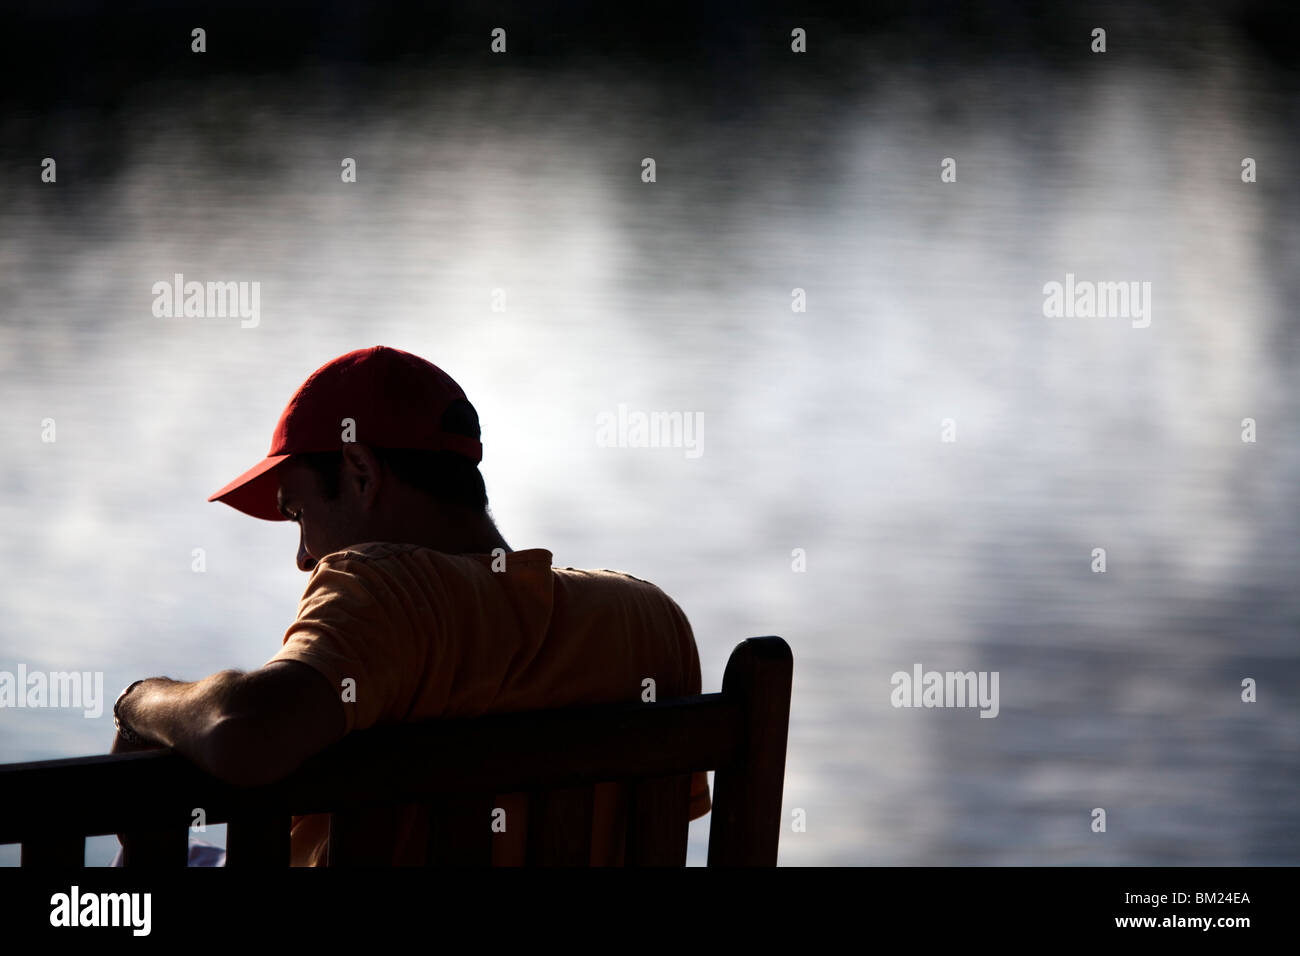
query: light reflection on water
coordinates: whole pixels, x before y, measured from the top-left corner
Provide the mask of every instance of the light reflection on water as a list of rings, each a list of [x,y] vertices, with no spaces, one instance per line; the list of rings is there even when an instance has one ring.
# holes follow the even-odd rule
[[[1296,245],[1294,197],[1237,179],[1242,154],[1281,161],[1295,145],[1227,67],[1203,78],[1119,71],[1088,84],[1005,72],[984,74],[958,115],[939,117],[932,83],[905,74],[850,101],[791,90],[725,121],[617,76],[601,87],[555,76],[414,94],[424,77],[392,80],[404,96],[346,115],[309,96],[284,110],[234,83],[184,103],[164,93],[134,109],[115,172],[85,186],[68,164],[56,190],[7,189],[0,240],[5,445],[0,668],[104,670],[109,698],[138,675],[196,679],[223,667],[255,668],[275,652],[302,590],[291,528],[253,521],[203,499],[264,453],[280,407],[309,371],[340,352],[381,342],[426,356],[452,372],[481,411],[492,509],[513,548],[549,547],[560,565],[622,568],[662,585],[693,619],[708,691],[718,689],[728,651],[746,635],[781,633],[795,649],[795,682],[784,807],[807,811],[807,831],[782,836],[782,864],[1297,863],[1297,549],[1293,281],[1279,263]],[[3,715],[0,762],[104,752],[112,718],[19,709]],[[916,662],[937,670],[999,670],[1001,714],[891,708],[889,675]],[[198,280],[261,281],[262,322],[153,318],[151,286],[179,272]],[[1065,277],[1153,283],[1152,323],[1042,317],[1042,285]],[[703,413],[705,453],[596,447],[595,416],[618,406]],[[691,863],[706,855],[708,818],[691,826]],[[338,183],[341,157],[358,158],[358,183]],[[939,183],[939,159],[958,158],[958,183]],[[1238,701],[1244,676],[1260,680],[1260,703]],[[658,182],[640,183],[640,159],[657,157]],[[1259,421],[1258,443],[1239,441],[1241,418]],[[1110,814],[1105,836],[1087,829],[1095,806]],[[1108,549],[1107,574],[1089,572],[1092,548]],[[111,838],[91,842],[90,863],[109,860]],[[39,442],[39,421],[56,419],[58,442]],[[807,289],[808,312],[791,313],[792,288]],[[791,549],[807,549],[807,573],[791,573]],[[939,442],[942,419],[956,420],[957,442]],[[490,311],[491,289],[506,289],[507,312]],[[194,547],[206,549],[207,573],[190,571]]]

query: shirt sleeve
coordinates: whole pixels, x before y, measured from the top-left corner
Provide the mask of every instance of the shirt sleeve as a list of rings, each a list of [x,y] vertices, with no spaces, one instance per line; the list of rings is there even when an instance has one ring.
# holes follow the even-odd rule
[[[389,580],[369,561],[357,555],[341,552],[324,557],[315,568],[301,600],[297,618],[287,629],[281,650],[269,661],[295,660],[317,669],[336,687],[345,716],[345,733],[374,726],[409,701],[424,662],[411,660],[415,653],[410,643],[402,641],[406,631],[396,626],[391,609],[398,605]]]
[[[689,815],[688,820],[694,820],[711,811],[711,798],[708,780],[707,772],[699,771],[692,774],[692,789]]]
[[[702,680],[698,649],[689,620],[682,609],[670,598],[666,598],[678,621],[678,625],[682,639],[681,643],[685,677],[685,687],[687,696],[702,694]],[[694,820],[711,811],[711,797],[707,771],[697,771],[692,774],[689,820]]]

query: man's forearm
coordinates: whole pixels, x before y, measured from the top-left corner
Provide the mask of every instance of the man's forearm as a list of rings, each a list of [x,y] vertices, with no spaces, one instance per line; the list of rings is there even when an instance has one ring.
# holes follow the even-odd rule
[[[228,704],[241,673],[232,670],[219,672],[197,682],[180,682],[164,677],[147,679],[134,688],[121,702],[120,715],[123,722],[138,734],[175,750],[211,772],[209,743],[212,731],[229,711]]]

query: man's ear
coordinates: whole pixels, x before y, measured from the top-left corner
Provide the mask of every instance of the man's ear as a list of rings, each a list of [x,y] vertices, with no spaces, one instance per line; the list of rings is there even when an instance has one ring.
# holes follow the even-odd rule
[[[370,447],[362,443],[352,442],[344,445],[342,450],[343,464],[341,481],[357,495],[363,508],[369,509],[373,505],[381,483],[381,469],[377,458]]]

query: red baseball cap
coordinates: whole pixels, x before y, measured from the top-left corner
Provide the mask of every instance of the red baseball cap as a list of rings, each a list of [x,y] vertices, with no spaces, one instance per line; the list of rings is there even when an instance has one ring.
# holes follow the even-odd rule
[[[278,481],[274,468],[294,454],[342,450],[345,428],[350,427],[353,440],[381,448],[450,450],[479,463],[482,458],[482,444],[474,438],[442,430],[442,416],[454,400],[468,401],[461,387],[440,368],[410,353],[380,345],[345,353],[316,370],[298,389],[279,418],[268,456],[207,499],[223,502],[251,516],[274,521],[286,520],[277,507]]]

